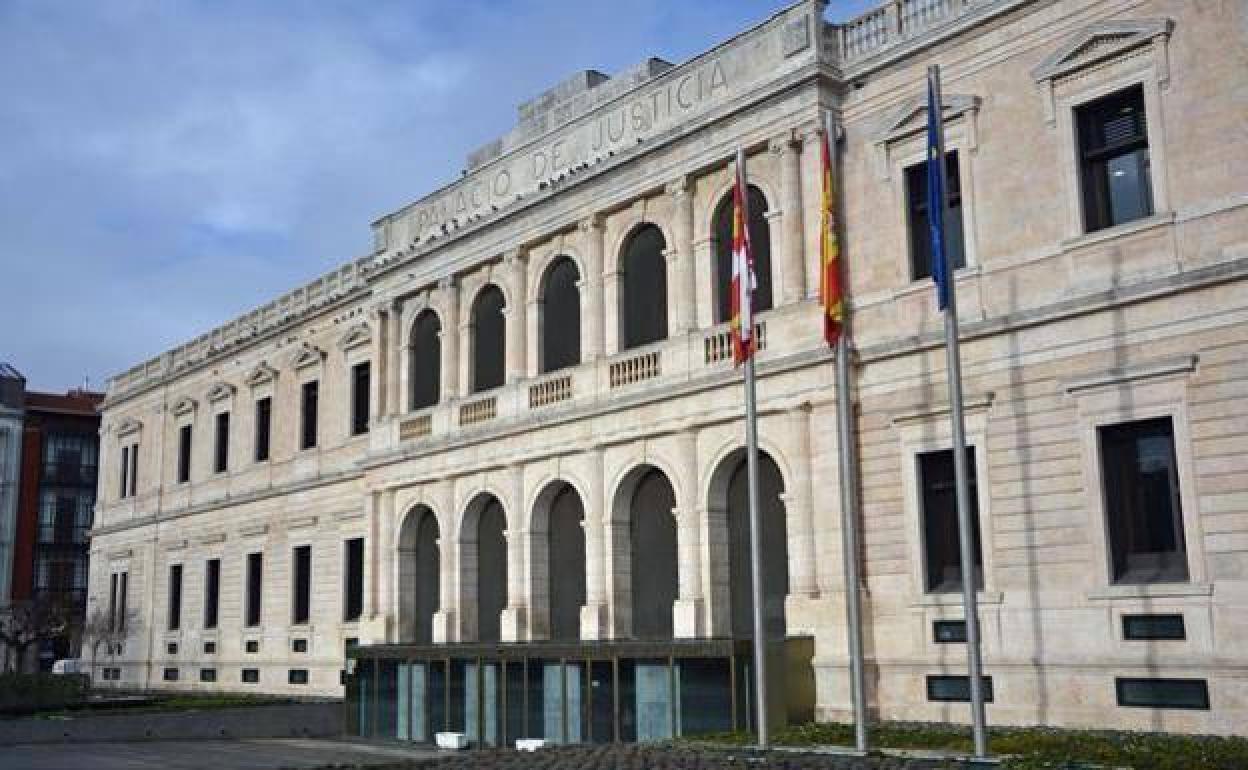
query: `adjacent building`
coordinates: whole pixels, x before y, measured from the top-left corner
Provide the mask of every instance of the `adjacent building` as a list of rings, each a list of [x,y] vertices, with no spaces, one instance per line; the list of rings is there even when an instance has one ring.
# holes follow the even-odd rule
[[[135,612],[113,676],[122,686],[321,694],[347,694],[356,731],[418,741],[449,725],[481,739],[633,740],[744,722],[751,599],[745,507],[741,376],[730,362],[727,309],[730,191],[736,148],[748,156],[750,229],[757,256],[764,613],[770,638],[787,642],[792,701],[810,689],[818,719],[850,716],[833,360],[822,340],[818,294],[823,113],[834,115],[834,181],[855,336],[853,374],[869,705],[882,719],[967,720],[960,590],[964,578],[979,585],[990,722],[1242,733],[1248,721],[1248,422],[1248,144],[1241,128],[1248,109],[1248,11],[1243,4],[1128,0],[894,0],[844,24],[827,22],[823,2],[803,0],[678,66],[653,58],[612,77],[587,70],[520,106],[517,126],[468,158],[464,177],[374,222],[374,251],[112,379],[103,408],[99,498],[91,542],[90,598],[123,624]],[[961,575],[955,530],[944,352],[926,242],[924,75],[930,63],[943,68],[945,125],[977,534],[974,576]]]

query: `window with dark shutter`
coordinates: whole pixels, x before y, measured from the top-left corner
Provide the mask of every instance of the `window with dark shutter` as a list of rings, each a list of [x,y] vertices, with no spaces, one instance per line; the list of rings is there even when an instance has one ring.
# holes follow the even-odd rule
[[[318,407],[319,381],[311,381],[303,384],[302,388],[301,445],[301,449],[313,448],[317,445],[318,435]]]
[[[206,562],[205,577],[204,617],[203,624],[205,629],[215,629],[218,623],[219,605],[220,570],[220,559],[211,559]]]
[[[262,591],[263,553],[252,553],[247,555],[246,575],[245,625],[250,626],[259,626],[261,617]]]
[[[905,169],[905,179],[911,263],[911,280],[917,281],[932,277],[932,261],[930,227],[930,215],[928,209],[928,191],[927,162],[922,162]],[[964,231],[960,177],[957,150],[946,153],[946,181],[948,196],[948,206],[945,223],[945,244],[946,252],[954,269],[965,267]]]
[[[226,472],[228,468],[230,415],[228,411],[216,414],[215,449],[214,471],[218,473]]]
[[[1085,230],[1091,232],[1150,216],[1153,212],[1150,158],[1143,90],[1142,86],[1135,86],[1076,108]]]
[[[309,620],[310,608],[310,568],[311,546],[304,545],[293,548],[293,581],[294,591],[292,611],[292,623],[296,625],[306,624]]]
[[[359,435],[369,432],[370,408],[371,367],[369,361],[356,364],[352,368],[352,422],[351,429],[352,435]]]
[[[180,629],[182,594],[182,565],[173,565],[170,567],[169,582],[168,630],[176,630]]]
[[[925,589],[931,593],[959,592],[962,587],[962,577],[954,463],[954,454],[951,449],[919,454],[917,458],[922,511],[925,567]],[[967,447],[969,497],[974,554],[975,583],[978,590],[983,588],[982,559],[978,515],[975,454],[973,447]]]
[[[364,538],[354,538],[346,541],[344,545],[345,576],[344,589],[344,621],[355,621],[359,619],[362,613],[363,595]]]
[[[178,484],[184,484],[191,480],[191,426],[188,424],[182,426],[178,431]]]
[[[264,462],[269,460],[270,454],[271,410],[271,398],[265,397],[256,401],[255,408],[255,447],[254,458],[256,462]]]

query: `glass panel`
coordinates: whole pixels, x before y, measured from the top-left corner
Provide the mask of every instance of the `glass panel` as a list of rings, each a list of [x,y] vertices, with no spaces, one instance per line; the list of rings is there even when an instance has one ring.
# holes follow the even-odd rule
[[[410,699],[411,683],[411,664],[401,663],[398,666],[397,699],[397,722],[396,737],[400,740],[406,741],[411,739],[410,715],[411,709]]]
[[[587,669],[585,664],[581,662],[569,662],[564,666],[565,672],[565,723],[567,727],[565,737],[565,743],[581,743],[584,739],[584,695],[587,684]]]
[[[549,739],[553,740],[552,733],[547,731],[546,709],[545,704],[547,696],[547,692],[545,684],[547,675],[546,670],[548,666],[556,664],[534,659],[528,661],[526,690],[527,694],[526,719],[526,737],[538,739]],[[559,688],[555,688],[552,692],[552,697],[556,696]],[[559,735],[561,731],[553,734]]]
[[[611,743],[614,739],[614,667],[612,661],[595,661],[590,664],[589,695],[589,731],[588,740],[593,743]]]
[[[465,733],[470,741],[475,740],[477,735],[475,715],[476,678],[475,665],[463,660],[452,660],[450,664],[449,685],[449,702],[448,731]],[[470,711],[469,704],[470,697],[473,705]]]
[[[731,674],[728,659],[684,659],[677,662],[679,693],[679,735],[695,735],[701,733],[728,731],[732,729],[731,697]]]
[[[448,689],[448,683],[447,664],[443,661],[431,661],[428,665],[427,699],[428,707],[428,731],[431,736],[435,732],[448,730],[448,713],[447,709]]]
[[[358,713],[359,735],[366,737],[372,737],[374,733],[374,718],[373,709],[375,680],[374,673],[375,660],[363,659],[358,662],[356,672],[359,696],[358,707]]]
[[[636,716],[636,740],[640,742],[662,740],[673,738],[673,700],[671,668],[666,660],[638,660],[635,665],[634,708]]]
[[[398,667],[396,661],[378,661],[378,672],[377,737],[392,739],[397,737],[397,723],[398,711],[396,707],[396,702],[398,694]]]
[[[427,664],[421,663],[413,663],[410,667],[410,691],[409,698],[410,710],[408,722],[409,726],[410,740],[418,742],[428,742],[431,736],[428,729],[427,688]]]
[[[512,661],[505,664],[504,685],[506,689],[505,732],[504,740],[509,745],[514,744],[515,739],[532,737],[525,728],[525,705],[526,691],[524,674],[525,668],[523,661]]]
[[[563,681],[564,672],[562,664],[558,662],[545,662],[539,665],[542,672],[541,692],[543,733],[546,740],[552,743],[565,743]]]

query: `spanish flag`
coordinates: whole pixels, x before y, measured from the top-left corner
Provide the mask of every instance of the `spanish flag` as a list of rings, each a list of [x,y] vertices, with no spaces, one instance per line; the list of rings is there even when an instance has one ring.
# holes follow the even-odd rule
[[[841,282],[840,254],[835,211],[835,202],[833,186],[831,144],[833,140],[830,125],[824,130],[820,144],[821,154],[822,184],[820,258],[821,264],[821,281],[820,294],[823,310],[824,337],[828,345],[835,347],[841,335],[843,319],[843,291]]]
[[[733,192],[732,274],[730,292],[731,330],[734,366],[742,364],[754,354],[756,347],[752,315],[752,297],[756,286],[753,257],[748,228],[745,159],[744,152],[738,148],[736,163],[736,176]]]

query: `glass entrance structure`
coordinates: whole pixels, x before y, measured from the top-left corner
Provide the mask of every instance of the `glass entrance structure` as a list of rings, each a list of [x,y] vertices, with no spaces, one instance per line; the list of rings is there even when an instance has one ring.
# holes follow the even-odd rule
[[[348,652],[346,687],[346,732],[359,737],[425,743],[442,731],[463,733],[476,746],[513,745],[516,739],[543,739],[553,744],[652,741],[686,735],[753,728],[752,646],[748,640],[712,639],[708,640],[537,642],[506,644],[384,645],[355,648]],[[810,638],[777,642],[769,666],[778,710],[801,719],[813,704],[813,681],[810,677]]]

